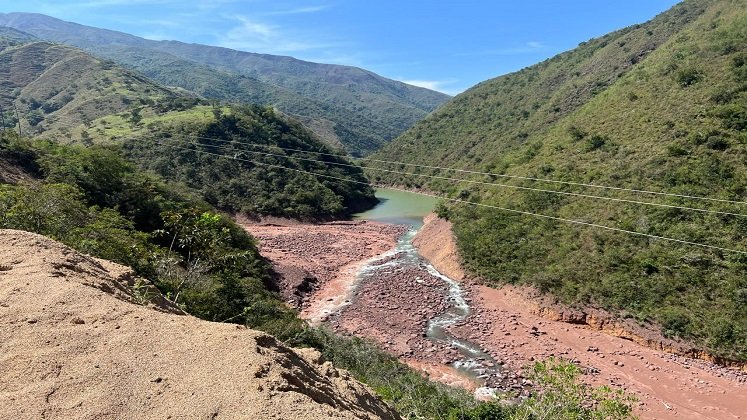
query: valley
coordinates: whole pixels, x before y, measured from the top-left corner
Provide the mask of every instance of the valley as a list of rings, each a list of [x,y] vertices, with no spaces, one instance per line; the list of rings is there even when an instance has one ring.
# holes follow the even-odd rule
[[[301,316],[315,324],[321,324],[341,333],[364,337],[437,381],[465,388],[483,398],[494,393],[508,392],[520,396],[532,392],[525,375],[534,361],[554,357],[571,360],[585,372],[583,380],[595,385],[611,384],[633,394],[638,400],[636,412],[643,418],[742,418],[747,388],[747,372],[677,355],[636,343],[619,331],[607,331],[543,316],[543,309],[558,309],[558,305],[543,307],[532,301],[529,292],[511,286],[495,289],[483,285],[466,275],[460,264],[450,223],[429,213],[437,202],[426,197],[393,190],[377,190],[382,205],[357,216],[358,222],[309,225],[272,220],[259,224],[242,224],[259,242],[260,252],[272,262],[285,279],[299,278],[313,279],[314,288],[301,287],[299,281],[287,281],[280,288],[283,296],[301,293],[303,297],[295,302],[301,309]],[[312,261],[309,255],[325,255],[323,261]]]
[[[617,5],[621,20],[589,40],[549,33],[550,26],[590,30],[597,5],[547,4],[516,23],[548,37],[543,41],[515,38],[516,30],[474,38],[471,34],[505,29],[475,12],[483,8],[502,18],[493,1],[412,11],[404,2],[395,14],[356,1],[286,9],[275,2],[187,2],[174,20],[106,21],[115,28],[141,28],[130,33],[79,24],[47,15],[0,8],[0,418],[20,418],[178,418],[392,418],[454,420],[747,419],[747,0],[683,0],[640,24],[621,16],[651,4]],[[140,2],[92,2],[85,10],[145,11]],[[475,73],[491,71],[467,84],[442,72]],[[421,13],[448,20],[448,25],[424,25]],[[178,2],[167,0],[148,7],[174,11]],[[538,27],[543,13],[564,16]],[[174,41],[145,26],[181,34]],[[196,28],[173,26],[182,18]],[[388,77],[357,64],[369,63]]]

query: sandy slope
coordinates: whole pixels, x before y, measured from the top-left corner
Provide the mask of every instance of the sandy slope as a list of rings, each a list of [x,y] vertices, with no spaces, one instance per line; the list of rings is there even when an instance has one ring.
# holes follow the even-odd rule
[[[20,231],[0,230],[0,418],[265,418],[269,419],[396,418],[392,410],[376,398],[369,389],[327,363],[322,363],[315,352],[289,349],[270,336],[234,325],[213,323],[182,315],[162,302],[148,307],[137,305],[128,285],[135,280],[127,268],[81,255],[58,243],[41,236]]]
[[[642,346],[626,339],[615,337],[587,326],[549,320],[538,315],[536,302],[529,301],[521,289],[508,286],[498,289],[475,285],[470,288],[474,313],[455,332],[480,343],[486,350],[512,370],[518,370],[535,360],[553,356],[573,360],[590,373],[584,379],[595,384],[613,384],[632,392],[640,399],[639,413],[642,418],[713,419],[747,419],[747,376],[739,371],[716,366],[707,362],[680,357]],[[459,268],[459,261],[454,238],[448,222],[431,216],[415,242],[424,256],[441,271],[457,279],[464,280],[464,274]]]

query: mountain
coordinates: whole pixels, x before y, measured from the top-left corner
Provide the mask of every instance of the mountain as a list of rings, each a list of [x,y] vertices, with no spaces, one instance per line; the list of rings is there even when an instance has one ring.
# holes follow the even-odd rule
[[[747,171],[747,3],[743,0],[686,0],[644,24],[636,25],[584,42],[572,50],[525,69],[478,84],[446,104],[374,155],[375,159],[487,172],[492,176],[372,162],[367,171],[375,181],[437,191],[462,200],[738,250],[747,251],[747,217],[613,201],[380,172],[380,168],[524,187],[747,214]],[[532,284],[572,304],[604,306],[626,317],[657,321],[665,335],[690,340],[716,356],[747,361],[747,261],[743,254],[574,225],[472,205],[450,205],[439,212],[454,221],[462,258],[471,272],[494,284],[510,283]],[[707,197],[738,202],[710,201],[580,186],[579,183]],[[542,182],[508,176],[539,178],[569,183]]]
[[[310,158],[302,150],[332,154],[333,150],[323,144],[319,138],[296,122],[273,110],[257,106],[225,108],[212,107],[190,94],[165,87],[134,71],[125,69],[114,63],[96,58],[81,50],[66,45],[34,40],[14,31],[11,37],[0,36],[0,64],[0,84],[5,88],[0,92],[1,122],[8,128],[20,128],[21,133],[50,140],[56,143],[111,144],[123,146],[137,163],[173,181],[180,181],[203,193],[206,200],[224,210],[258,216],[272,215],[302,218],[340,217],[372,206],[376,200],[361,171],[342,158],[325,158],[338,165],[315,164],[298,158]],[[219,155],[242,153],[243,161],[227,160]],[[350,178],[355,181],[349,184],[339,183],[334,177]],[[186,134],[211,138],[210,140],[187,138]],[[274,146],[296,149],[287,152]],[[258,152],[272,152],[273,156],[263,155]],[[279,165],[294,168],[285,171]]]
[[[341,145],[354,154],[364,154],[375,150],[395,137],[449,99],[447,95],[384,78],[369,71],[354,67],[307,62],[290,57],[251,53],[224,48],[170,41],[154,41],[119,32],[84,26],[37,14],[21,13],[0,14],[0,25],[11,27],[44,39],[76,46],[99,56],[111,59],[137,70],[163,84],[182,87],[209,98],[238,102],[271,105],[283,112],[294,116],[332,145]]]
[[[8,27],[0,26],[0,46],[6,47],[12,45],[16,45],[20,43],[30,42],[37,39],[31,35],[21,31]]]
[[[151,104],[157,101],[165,101],[194,96],[163,87],[135,72],[116,65],[112,62],[94,57],[78,49],[64,45],[36,40],[32,36],[9,29],[0,32],[0,84],[3,88],[0,92],[0,103],[3,127],[16,127],[20,117],[22,133],[33,134],[44,132],[69,140],[73,137],[68,128],[107,115],[127,110],[136,104]]]

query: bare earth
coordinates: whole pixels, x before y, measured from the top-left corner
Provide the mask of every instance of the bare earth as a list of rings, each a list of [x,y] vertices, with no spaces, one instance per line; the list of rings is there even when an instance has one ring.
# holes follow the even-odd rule
[[[207,322],[182,314],[159,296],[154,296],[149,306],[140,306],[131,286],[136,279],[128,268],[81,255],[48,238],[22,231],[0,230],[0,418],[17,419],[59,418],[105,419],[110,418],[229,418],[264,419],[399,418],[367,388],[320,358],[316,351],[288,349],[271,336],[234,325]]]
[[[634,393],[640,400],[639,414],[642,418],[713,419],[734,419],[747,418],[747,376],[741,371],[716,366],[708,362],[678,356],[639,345],[629,340],[609,335],[586,326],[551,320],[539,316],[537,304],[526,299],[527,291],[509,286],[498,289],[472,284],[470,290],[473,312],[463,325],[453,329],[461,336],[480,343],[485,350],[511,370],[518,370],[535,360],[554,356],[574,361],[586,370],[585,380],[591,383],[615,385]],[[448,222],[431,216],[416,243],[442,244],[441,247],[420,247],[421,252],[438,268],[458,280],[465,280],[460,268],[454,239]]]
[[[583,378],[591,383],[619,386],[635,394],[640,400],[638,414],[643,418],[711,419],[747,419],[747,377],[743,372],[653,349],[630,341],[639,337],[618,338],[609,334],[626,335],[614,324],[589,316],[588,323],[598,328],[561,321],[579,321],[569,312],[557,314],[557,308],[543,307],[528,290],[509,287],[492,289],[465,279],[449,222],[430,217],[414,242],[424,256],[443,273],[462,282],[471,298],[472,314],[465,322],[452,328],[453,333],[479,344],[506,368],[503,378],[492,378],[493,385],[520,390],[522,386],[522,368],[539,359],[555,356],[574,361],[587,373]],[[391,249],[400,231],[387,229],[379,223],[361,223],[355,228],[342,225],[246,226],[249,231],[259,237],[262,254],[281,266],[287,264],[300,266],[318,281],[317,290],[305,294],[303,315],[315,321],[325,321],[336,330],[372,339],[384,349],[412,366],[424,371],[434,379],[472,389],[476,386],[448,365],[458,356],[453,350],[433,343],[424,336],[426,322],[448,305],[443,284],[423,274],[422,270],[391,269],[382,275],[353,288],[356,269],[371,258]],[[640,341],[661,348],[671,348],[665,341]],[[305,252],[313,248],[316,252],[308,259]]]
[[[339,333],[356,335],[374,341],[383,349],[412,366],[428,373],[442,382],[471,389],[477,385],[447,364],[458,358],[458,352],[447,346],[434,344],[423,335],[427,321],[444,310],[448,305],[445,286],[442,281],[431,276],[425,270],[401,269],[391,270],[382,276],[354,287],[357,271],[373,258],[392,251],[399,236],[406,231],[408,227],[372,222],[358,222],[315,224],[301,224],[290,221],[274,220],[270,223],[254,223],[238,220],[259,242],[259,250],[285,278],[278,280],[280,293],[302,310],[300,315],[312,323],[324,322]],[[393,256],[377,261],[381,265]],[[299,287],[305,291],[298,293]]]
[[[273,223],[253,223],[242,220],[241,225],[258,240],[261,254],[273,263],[276,270],[282,274],[291,273],[291,277],[279,280],[280,293],[290,302],[303,309],[302,316],[313,323],[319,323],[332,313],[345,306],[352,291],[352,282],[358,269],[368,260],[393,248],[397,239],[407,229],[403,226],[371,222],[341,222],[318,224],[302,224],[277,220]]]

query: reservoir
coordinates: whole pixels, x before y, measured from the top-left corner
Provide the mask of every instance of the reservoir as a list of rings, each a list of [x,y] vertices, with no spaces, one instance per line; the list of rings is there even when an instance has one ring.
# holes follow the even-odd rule
[[[402,224],[410,226],[414,229],[419,229],[423,224],[423,219],[428,213],[432,212],[439,200],[435,198],[414,193],[396,190],[386,189],[377,189],[375,194],[380,202],[376,207],[372,209],[354,216],[354,219],[375,221],[393,224]]]

